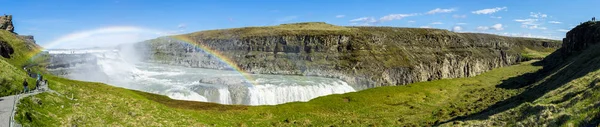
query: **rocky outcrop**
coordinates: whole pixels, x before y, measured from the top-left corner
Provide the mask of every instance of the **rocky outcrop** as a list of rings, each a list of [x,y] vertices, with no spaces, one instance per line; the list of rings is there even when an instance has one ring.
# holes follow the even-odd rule
[[[337,78],[344,80],[358,89],[382,86],[398,85],[447,78],[454,78],[474,76],[491,69],[514,64],[524,60],[521,56],[524,50],[543,51],[560,47],[560,42],[551,40],[505,37],[486,34],[456,33],[445,30],[433,29],[400,28],[386,27],[342,27],[325,24],[309,25],[302,24],[297,26],[289,25],[270,27],[257,27],[207,31],[150,40],[139,45],[149,46],[147,54],[151,54],[150,60],[156,62],[193,67],[224,69],[230,67],[214,56],[223,56],[246,72],[265,74],[284,74],[318,76]],[[218,55],[211,51],[202,50],[194,45],[202,45],[201,47],[217,51]]]
[[[0,29],[2,30],[6,30],[14,33],[14,27],[12,21],[12,15],[2,15],[4,16],[0,16]]]
[[[34,36],[30,35],[18,35],[19,38],[29,43],[35,44],[37,42],[34,40]]]
[[[590,46],[599,42],[600,42],[600,23],[595,21],[589,21],[579,25],[568,32],[567,32],[566,36],[563,40],[562,49],[560,49],[564,52],[562,53],[569,54],[583,50]]]
[[[1,56],[5,58],[11,58],[11,56],[14,52],[14,50],[11,45],[6,42],[7,41],[0,40],[0,56]]]

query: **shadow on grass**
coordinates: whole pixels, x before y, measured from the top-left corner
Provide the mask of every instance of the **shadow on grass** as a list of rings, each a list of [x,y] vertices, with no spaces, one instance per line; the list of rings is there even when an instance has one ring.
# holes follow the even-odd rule
[[[148,99],[165,105],[169,107],[176,108],[184,109],[197,110],[212,110],[217,111],[238,110],[247,110],[248,106],[238,105],[226,105],[213,103],[205,102],[190,101],[180,100],[175,100],[170,98],[166,96],[149,93],[140,91],[132,90],[130,90],[137,94],[142,96]]]
[[[527,102],[533,102],[547,93],[560,87],[570,82],[575,79],[582,77],[589,73],[600,69],[600,64],[594,64],[594,62],[600,61],[600,57],[596,58],[600,53],[588,50],[587,52],[569,57],[569,59],[564,59],[564,56],[560,55],[560,51],[555,52],[547,57],[545,57],[551,60],[548,60],[537,62],[533,65],[542,65],[544,68],[533,73],[530,73],[504,80],[501,84],[497,85],[498,88],[511,89],[517,89],[524,88],[523,92],[502,101],[498,102],[479,112],[464,116],[460,116],[442,123],[436,124],[439,125],[455,121],[474,120],[484,120],[495,114],[503,112],[516,107]],[[595,47],[600,47],[597,44]],[[530,114],[529,112],[524,114]],[[595,48],[588,48],[593,49]]]

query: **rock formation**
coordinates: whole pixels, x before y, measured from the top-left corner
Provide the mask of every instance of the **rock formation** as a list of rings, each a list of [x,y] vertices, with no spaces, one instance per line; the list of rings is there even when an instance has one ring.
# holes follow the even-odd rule
[[[15,53],[14,52],[14,51],[11,45],[10,45],[5,41],[0,40],[0,56],[1,56],[5,58],[11,58],[11,54]]]
[[[563,40],[562,47],[562,51],[567,54],[583,50],[590,46],[599,42],[600,42],[600,33],[598,32],[598,28],[600,28],[600,23],[595,21],[589,21],[579,25],[568,32],[567,32],[566,36]]]
[[[0,16],[0,29],[2,30],[6,30],[14,33],[14,27],[12,21],[12,15],[2,15],[4,16]]]
[[[551,40],[507,37],[485,34],[463,33],[456,33],[445,30],[432,29],[380,27],[347,27],[335,26],[323,23],[300,23],[266,27],[255,27],[205,31],[183,35],[165,37],[147,41],[138,46],[149,46],[146,54],[151,54],[150,60],[156,62],[193,67],[224,69],[229,67],[213,55],[209,55],[212,51],[199,50],[195,45],[214,50],[226,57],[246,72],[265,74],[284,74],[331,77],[341,79],[359,89],[382,86],[398,85],[447,78],[456,78],[473,76],[494,68],[511,65],[524,60],[521,56],[524,50],[531,50],[540,51],[558,48],[561,42]]]

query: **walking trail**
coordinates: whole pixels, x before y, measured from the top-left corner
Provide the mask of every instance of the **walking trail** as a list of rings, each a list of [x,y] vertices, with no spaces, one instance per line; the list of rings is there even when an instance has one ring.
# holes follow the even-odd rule
[[[28,96],[39,94],[39,93],[51,91],[48,87],[48,86],[45,82],[41,82],[40,87],[37,89],[27,93],[23,93],[15,95],[8,96],[2,97],[0,99],[0,127],[19,127],[21,126],[15,123],[14,117],[17,107],[19,100]]]

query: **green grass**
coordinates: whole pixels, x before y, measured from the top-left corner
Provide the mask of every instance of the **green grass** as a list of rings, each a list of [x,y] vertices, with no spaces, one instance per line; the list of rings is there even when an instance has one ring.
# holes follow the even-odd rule
[[[225,105],[210,103],[174,100],[165,96],[115,87],[99,83],[75,81],[49,75],[43,75],[49,79],[50,88],[58,93],[44,93],[22,99],[15,119],[25,126],[201,126],[205,125],[214,126],[371,126],[429,126],[461,116],[465,116],[482,111],[491,105],[522,93],[527,88],[511,89],[499,87],[499,85],[518,85],[523,83],[523,78],[511,78],[540,70],[542,66],[535,66],[531,61],[516,65],[494,69],[480,75],[466,78],[448,79],[416,83],[403,86],[393,86],[373,88],[357,92],[320,97],[307,102],[295,102],[272,106],[253,106]],[[209,31],[194,33],[217,38],[226,38],[238,36],[293,35],[297,34],[320,35],[342,34],[346,35],[363,34],[383,35],[393,32],[390,36],[461,36],[467,39],[479,39],[476,35],[452,33],[448,31],[432,29],[418,29],[406,28],[401,31],[397,28],[343,27],[334,26],[322,23],[301,23],[267,27],[256,27]],[[359,61],[381,60],[383,67],[404,67],[424,59],[435,59],[435,54],[412,61],[404,55],[405,49],[393,46],[381,48],[381,44],[372,44],[365,41],[359,46],[366,49],[355,50],[344,63],[351,63]],[[43,59],[47,57],[43,55],[31,60],[25,55],[15,57],[0,64],[3,69],[11,70],[12,74],[19,76],[25,75],[20,66],[27,65],[43,66]],[[470,49],[461,49],[451,52],[460,55],[480,55],[487,52]],[[435,49],[436,41],[425,41],[416,45],[434,46],[431,50]],[[524,47],[534,50],[536,42],[523,42]],[[35,48],[31,50],[22,50],[27,48],[16,46],[23,54],[35,52]],[[388,51],[367,51],[370,49],[384,49]],[[508,38],[494,36],[493,39],[500,40]],[[357,28],[367,33],[354,33]],[[369,40],[364,36],[355,36],[362,40]],[[368,59],[354,56],[375,56]],[[447,49],[442,49],[439,54],[447,53]],[[415,44],[414,40],[406,44]],[[20,45],[17,40],[14,45]],[[392,55],[402,57],[388,57]]]
[[[27,66],[36,70],[40,70],[41,67],[43,67],[43,61],[48,57],[43,55],[38,55],[36,54],[40,51],[36,44],[30,44],[20,39],[14,34],[4,30],[0,30],[0,40],[6,41],[15,51],[12,55],[10,59],[2,57],[0,57],[0,96],[12,95],[23,91],[23,87],[22,85],[23,79],[27,79],[30,88],[34,89],[35,83],[35,79],[28,77],[26,73],[21,67]],[[40,71],[36,71],[33,73],[42,72]],[[36,58],[32,56],[36,55]]]
[[[555,51],[554,49],[541,50],[541,51],[532,50],[528,48],[524,48],[521,54],[525,59],[542,59],[547,56],[551,54],[551,53]]]
[[[50,76],[50,87],[61,94],[45,93],[23,99],[17,115],[17,120],[26,126],[64,126],[69,125],[88,126],[113,125],[136,126],[191,126],[202,125],[235,126],[245,125],[250,126],[306,126],[310,125],[323,126],[331,125],[352,126],[383,125],[413,125],[418,126],[431,125],[436,122],[479,111],[485,107],[519,92],[519,90],[502,89],[494,87],[507,78],[536,71],[542,67],[532,65],[530,61],[519,65],[495,69],[476,77],[453,79],[449,79],[411,84],[406,86],[380,87],[357,92],[321,97],[314,99],[309,102],[298,102],[272,106],[241,106],[173,100],[165,96],[118,88],[98,83],[74,81]],[[77,100],[68,99],[72,97]]]
[[[463,119],[458,120],[447,125],[458,126],[472,125],[477,126],[488,126],[492,125],[501,126],[538,126],[542,124],[549,126],[597,126],[600,122],[600,91],[600,64],[600,51],[597,50],[600,45],[593,45],[584,50],[566,58],[560,62],[548,62],[546,66],[557,66],[547,70],[534,73],[531,75],[537,75],[538,78],[528,78],[532,81],[523,85],[526,89],[522,93],[492,107],[487,111],[472,115]],[[558,52],[556,52],[549,56],[561,57]]]

